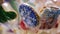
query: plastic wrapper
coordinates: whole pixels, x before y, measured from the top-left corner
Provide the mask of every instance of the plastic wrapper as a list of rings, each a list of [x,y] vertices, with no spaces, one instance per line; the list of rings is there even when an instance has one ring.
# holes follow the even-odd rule
[[[0,32],[5,32],[0,34],[5,34],[7,34],[5,33],[12,34],[59,34],[60,32],[60,7],[59,2],[60,4],[59,0],[2,0],[4,1],[0,3],[0,11],[1,9],[0,14],[0,25],[1,29],[0,27]],[[3,28],[4,28],[4,29],[3,30]]]

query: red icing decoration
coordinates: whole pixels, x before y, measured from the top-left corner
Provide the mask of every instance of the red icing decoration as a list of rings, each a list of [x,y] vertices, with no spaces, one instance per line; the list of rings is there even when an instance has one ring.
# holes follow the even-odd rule
[[[20,27],[25,30],[27,30],[28,29],[24,23],[23,19],[20,23]]]

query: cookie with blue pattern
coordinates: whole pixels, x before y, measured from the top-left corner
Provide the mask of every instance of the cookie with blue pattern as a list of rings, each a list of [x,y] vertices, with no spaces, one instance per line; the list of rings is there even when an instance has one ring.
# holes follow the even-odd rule
[[[39,17],[36,12],[34,11],[33,8],[25,4],[22,4],[19,6],[19,11],[22,18],[25,21],[26,24],[32,27],[34,27],[38,25],[38,22],[39,22]],[[24,18],[24,19],[23,18]]]
[[[45,18],[41,20],[44,20],[40,23],[43,23],[40,28],[41,29],[50,29],[54,27],[57,28],[58,26],[57,19],[60,14],[60,9],[55,8],[47,9],[49,8],[45,9],[43,13],[41,18]]]

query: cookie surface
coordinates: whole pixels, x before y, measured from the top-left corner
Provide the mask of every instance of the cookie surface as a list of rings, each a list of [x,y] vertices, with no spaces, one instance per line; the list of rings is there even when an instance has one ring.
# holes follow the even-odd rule
[[[38,24],[37,15],[33,9],[33,8],[27,5],[23,4],[21,4],[19,8],[19,11],[23,20],[24,20],[27,25],[34,27]]]

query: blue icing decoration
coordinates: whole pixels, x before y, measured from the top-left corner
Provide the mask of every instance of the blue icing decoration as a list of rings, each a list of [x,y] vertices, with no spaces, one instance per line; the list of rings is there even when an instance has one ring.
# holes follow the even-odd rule
[[[37,18],[35,14],[34,10],[31,9],[33,8],[24,4],[21,4],[19,8],[19,11],[21,15],[21,17],[22,17],[26,18],[24,20],[26,23],[27,24],[30,26],[35,27],[37,24]]]
[[[57,13],[60,14],[60,10],[57,10]]]
[[[6,2],[10,2],[12,0],[5,0]]]
[[[56,25],[57,23],[57,19],[60,14],[60,9],[53,10],[45,9],[44,13],[43,13],[41,18],[45,18],[46,21],[45,22],[46,26],[42,26],[39,28],[45,29],[43,28],[51,29],[53,26],[56,27],[55,23]],[[49,27],[46,27],[47,26]]]

